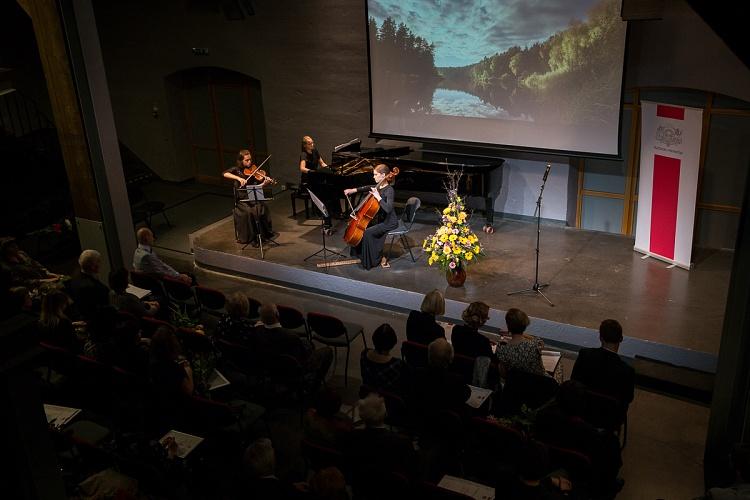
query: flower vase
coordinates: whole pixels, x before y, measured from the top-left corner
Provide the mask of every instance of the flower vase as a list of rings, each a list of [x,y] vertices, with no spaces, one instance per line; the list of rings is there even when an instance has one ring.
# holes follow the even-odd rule
[[[459,287],[463,286],[466,279],[466,272],[462,265],[458,265],[455,269],[446,271],[446,277],[448,284],[452,287]]]

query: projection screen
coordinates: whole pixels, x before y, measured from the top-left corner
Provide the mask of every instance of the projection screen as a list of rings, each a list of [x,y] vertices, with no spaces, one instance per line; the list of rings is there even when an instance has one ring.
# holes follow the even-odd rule
[[[521,149],[558,151],[567,153],[615,156],[619,154],[619,126],[626,27],[620,16],[621,0],[367,0],[371,107],[371,134],[377,137],[489,144]]]

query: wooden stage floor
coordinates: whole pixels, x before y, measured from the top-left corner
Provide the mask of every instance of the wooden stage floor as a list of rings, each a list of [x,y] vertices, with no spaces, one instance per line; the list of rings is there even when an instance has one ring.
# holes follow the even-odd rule
[[[596,329],[603,318],[616,318],[623,326],[626,337],[621,353],[631,357],[640,356],[710,372],[714,370],[720,339],[733,253],[726,251],[704,252],[694,256],[695,265],[692,270],[669,268],[667,264],[634,252],[632,238],[612,234],[566,228],[550,224],[541,227],[540,283],[550,283],[544,291],[555,307],[536,294],[508,296],[508,292],[529,288],[534,280],[535,223],[506,219],[496,220],[494,235],[481,233],[482,219],[478,213],[473,216],[472,225],[484,248],[485,256],[468,268],[468,278],[462,288],[448,287],[443,273],[437,267],[429,267],[421,248],[422,239],[435,230],[438,215],[430,207],[421,211],[409,237],[417,261],[413,262],[398,242],[394,245],[390,270],[378,268],[366,271],[357,265],[317,268],[320,258],[303,259],[323,246],[319,221],[299,215],[295,218],[289,217],[287,196],[272,203],[274,229],[280,233],[277,247],[266,248],[264,261],[260,259],[260,251],[249,246],[244,250],[235,241],[231,218],[224,219],[191,235],[196,265],[232,274],[253,276],[258,279],[322,293],[397,310],[418,308],[423,293],[435,288],[443,290],[449,302],[446,317],[457,320],[466,304],[480,299],[492,307],[489,329],[504,329],[503,312],[512,306],[526,311],[533,320],[528,332],[540,335],[553,345],[574,349],[581,346],[598,345]],[[337,233],[327,239],[328,247],[349,255],[342,238],[345,222],[340,220]]]

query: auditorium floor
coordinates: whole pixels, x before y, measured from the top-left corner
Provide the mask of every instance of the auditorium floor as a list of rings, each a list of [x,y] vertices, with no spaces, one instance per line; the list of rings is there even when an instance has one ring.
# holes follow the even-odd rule
[[[541,280],[552,283],[548,295],[557,305],[552,309],[539,297],[516,297],[508,303],[504,292],[526,287],[533,281],[533,244],[536,234],[533,224],[499,220],[495,236],[482,236],[488,254],[479,265],[471,267],[465,289],[447,289],[450,299],[496,301],[525,309],[530,315],[594,327],[603,316],[621,319],[629,335],[710,352],[717,352],[732,255],[721,251],[698,257],[695,270],[666,269],[665,265],[652,259],[642,260],[632,250],[632,240],[614,235],[543,226],[542,231]],[[703,454],[709,411],[707,407],[638,388],[629,413],[628,443],[623,453],[624,466],[620,473],[627,483],[617,499],[690,499],[702,494]],[[344,320],[362,323],[368,336],[380,323],[389,322],[402,338],[406,319],[404,314],[303,291],[197,269],[200,283],[229,292],[240,290],[262,300],[333,314]],[[281,233],[282,246],[271,251],[276,259],[281,254],[296,262],[319,247],[319,233],[313,221],[289,218],[288,195],[283,195],[273,203],[274,228]],[[445,286],[439,272],[425,269],[423,258],[414,265],[408,257],[395,260],[390,270],[374,269],[370,273],[351,266],[330,269],[333,274],[339,272],[387,284],[395,278],[410,283],[419,291]],[[289,458],[299,456],[299,414],[276,415],[271,424],[272,438],[278,451],[280,475],[292,477],[303,465]],[[172,238],[177,253],[161,247],[158,252],[181,269],[193,268],[184,228],[193,226],[192,219],[180,220],[168,212],[174,228],[162,227],[157,216],[158,245]],[[345,394],[345,402],[354,403],[358,386],[360,342],[351,351],[348,386],[344,388],[344,363],[341,357],[328,383]],[[420,228],[413,239],[417,241],[431,229],[429,218],[419,218]],[[575,354],[567,353],[563,360],[565,378],[569,377]],[[232,201],[217,199],[215,221],[225,212],[224,204]],[[227,248],[234,248],[230,221]]]

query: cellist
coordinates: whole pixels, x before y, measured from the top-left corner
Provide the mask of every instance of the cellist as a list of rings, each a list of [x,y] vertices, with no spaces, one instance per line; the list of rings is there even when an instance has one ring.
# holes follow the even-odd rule
[[[351,188],[343,190],[346,196],[360,192],[367,192],[380,202],[377,216],[366,229],[359,245],[351,248],[351,255],[360,259],[363,267],[367,270],[380,264],[383,268],[390,267],[386,258],[382,253],[388,231],[398,228],[398,218],[394,209],[395,191],[392,185],[385,180],[386,176],[390,173],[390,168],[384,164],[378,164],[373,171],[373,175],[375,182],[375,186],[365,186],[358,188]]]

